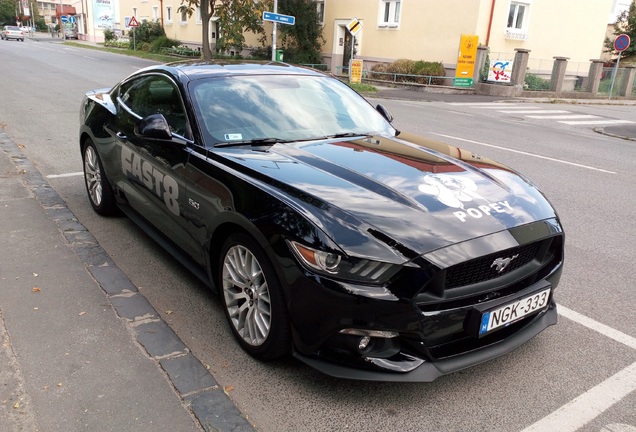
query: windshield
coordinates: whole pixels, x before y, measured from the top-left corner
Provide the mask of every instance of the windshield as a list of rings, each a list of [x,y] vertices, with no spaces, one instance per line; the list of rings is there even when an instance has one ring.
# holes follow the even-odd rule
[[[299,141],[334,136],[357,135],[395,135],[395,129],[368,103],[346,85],[335,79],[325,76],[271,75],[254,75],[250,76],[216,77],[203,79],[192,82],[189,88],[195,110],[200,122],[208,146],[220,143],[228,143],[254,140],[273,139],[281,141]]]

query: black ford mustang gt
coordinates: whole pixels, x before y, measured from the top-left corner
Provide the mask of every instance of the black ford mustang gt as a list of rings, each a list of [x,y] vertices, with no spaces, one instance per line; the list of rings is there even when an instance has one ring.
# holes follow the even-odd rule
[[[120,209],[219,293],[231,328],[241,347],[257,359],[270,360],[292,352],[295,357],[329,375],[354,379],[400,381],[425,381],[484,362],[511,351],[557,321],[554,291],[561,275],[564,256],[564,233],[554,209],[531,183],[511,169],[458,148],[394,129],[390,113],[380,105],[376,109],[338,80],[318,72],[278,63],[250,64],[177,63],[141,69],[111,88],[88,92],[81,106],[79,138],[89,202],[98,214],[109,215]]]

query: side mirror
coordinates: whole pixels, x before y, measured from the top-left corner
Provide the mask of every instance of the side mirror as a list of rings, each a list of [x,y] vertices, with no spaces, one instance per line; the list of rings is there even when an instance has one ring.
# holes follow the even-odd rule
[[[135,131],[136,134],[146,138],[150,138],[162,140],[172,140],[172,133],[165,117],[161,114],[151,114],[138,122]]]
[[[392,123],[393,119],[393,117],[391,113],[387,108],[380,104],[376,105],[376,110],[390,123]]]

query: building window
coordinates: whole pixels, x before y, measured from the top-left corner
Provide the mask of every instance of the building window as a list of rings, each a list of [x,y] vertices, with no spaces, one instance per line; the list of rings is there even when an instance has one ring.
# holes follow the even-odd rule
[[[187,9],[184,7],[181,12],[181,23],[187,23],[188,18],[187,13]]]
[[[401,0],[380,0],[378,25],[381,27],[396,27],[399,25],[401,10]]]
[[[508,19],[507,28],[520,30],[524,30],[524,20],[528,6],[529,5],[513,2],[511,2],[510,6]]]
[[[153,9],[153,21],[158,21],[159,19],[159,11],[157,6],[154,6]]]
[[[510,4],[509,12],[505,34],[507,39],[522,40],[527,40],[528,38],[527,30],[528,26],[529,11],[530,7],[529,1],[522,2],[518,1],[511,1]]]
[[[166,9],[166,21],[170,23],[172,22],[172,8],[171,6],[167,6]]]
[[[137,9],[138,8],[134,7],[132,9],[132,15],[135,17],[137,17]]]
[[[324,25],[325,4],[325,0],[316,0],[318,17],[318,21],[320,25]]]
[[[200,7],[197,7],[196,10],[195,15],[196,23],[198,24],[202,24],[201,11]]]

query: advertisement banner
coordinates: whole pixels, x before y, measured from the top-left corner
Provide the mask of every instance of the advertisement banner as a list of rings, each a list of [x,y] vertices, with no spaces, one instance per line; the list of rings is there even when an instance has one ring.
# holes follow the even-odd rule
[[[363,60],[361,59],[355,59],[351,60],[351,67],[350,82],[353,83],[361,83],[362,78],[363,66]]]
[[[506,83],[510,83],[512,70],[513,62],[512,60],[491,60],[489,67],[487,81],[492,82]]]
[[[94,25],[96,29],[112,29],[114,22],[114,0],[94,0],[93,7]]]
[[[461,35],[455,77],[454,82],[454,86],[463,87],[469,87],[473,85],[473,80],[478,44],[478,35]]]

